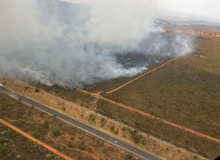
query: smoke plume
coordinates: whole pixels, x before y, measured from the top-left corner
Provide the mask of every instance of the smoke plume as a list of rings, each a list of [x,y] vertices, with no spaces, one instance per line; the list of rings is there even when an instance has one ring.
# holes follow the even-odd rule
[[[95,0],[87,4],[56,2],[41,0],[24,0],[20,1],[10,0],[0,0],[0,73],[7,73],[22,78],[30,78],[43,83],[47,83],[40,75],[44,75],[79,87],[126,76],[133,76],[147,69],[148,64],[159,62],[163,57],[173,57],[181,54],[185,55],[193,51],[194,47],[192,37],[179,33],[171,36],[167,34],[161,24],[155,23],[155,19],[154,15],[157,9],[157,0]]]

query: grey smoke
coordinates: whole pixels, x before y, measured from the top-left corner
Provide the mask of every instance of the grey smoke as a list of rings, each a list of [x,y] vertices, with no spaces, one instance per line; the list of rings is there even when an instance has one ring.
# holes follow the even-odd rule
[[[75,86],[81,87],[99,82],[126,76],[133,76],[147,69],[148,65],[159,61],[158,57],[173,57],[180,54],[185,55],[193,51],[194,46],[192,37],[179,33],[172,36],[167,35],[162,27],[154,22],[154,14],[157,9],[157,1],[147,0],[113,0],[93,1],[90,5],[65,3],[42,0],[24,0],[20,1],[8,0],[0,0],[0,73],[4,73],[11,74],[18,77],[28,77],[27,72],[32,73],[30,78],[49,85],[47,81],[39,75],[43,75],[63,81]],[[129,63],[131,58],[136,59],[140,54],[143,58],[141,63],[136,63],[132,65],[127,65],[122,58],[128,56]]]

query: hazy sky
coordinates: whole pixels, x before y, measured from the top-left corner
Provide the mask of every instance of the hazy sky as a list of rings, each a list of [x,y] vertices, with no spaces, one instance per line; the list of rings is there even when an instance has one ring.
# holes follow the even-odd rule
[[[191,13],[208,16],[215,18],[216,18],[220,19],[220,0],[161,0],[159,3],[159,8],[163,8],[165,9],[178,11],[183,12]]]
[[[157,0],[158,2],[158,8],[177,11],[182,12],[191,13],[201,15],[209,16],[211,17],[220,19],[220,0]],[[98,0],[60,0],[63,1],[73,2],[84,3],[91,3],[95,1],[100,1]],[[156,0],[151,0],[154,1]],[[100,0],[102,1],[104,0]],[[123,10],[123,7],[122,8]]]

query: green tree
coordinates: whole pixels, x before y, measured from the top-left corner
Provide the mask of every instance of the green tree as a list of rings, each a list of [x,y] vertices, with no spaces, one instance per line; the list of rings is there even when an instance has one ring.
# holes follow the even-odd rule
[[[40,90],[36,88],[35,91],[36,92],[40,92]]]

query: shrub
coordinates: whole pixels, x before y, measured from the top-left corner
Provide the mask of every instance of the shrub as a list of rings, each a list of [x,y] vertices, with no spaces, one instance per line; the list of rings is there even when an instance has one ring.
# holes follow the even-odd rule
[[[135,144],[138,144],[139,143],[141,138],[138,136],[136,136],[135,139]]]
[[[50,122],[47,118],[44,122],[44,126],[45,128],[49,128],[49,122]]]
[[[192,157],[195,159],[198,159],[198,157],[196,156]]]
[[[135,122],[136,125],[140,125],[140,122],[138,121]]]
[[[40,92],[40,90],[39,89],[35,89],[35,92]]]
[[[128,154],[125,158],[125,160],[133,160],[135,158],[133,156],[129,155]]]
[[[53,159],[56,160],[60,160],[62,159],[58,156],[57,156]]]
[[[45,159],[51,159],[52,158],[52,154],[47,154],[45,157]]]
[[[125,131],[127,129],[124,127],[123,126],[122,131]]]
[[[25,86],[25,90],[28,90],[28,88],[29,87]]]
[[[105,118],[103,118],[102,117],[101,122],[104,122],[105,120]]]
[[[115,129],[114,124],[111,128],[111,131],[114,131]]]
[[[21,157],[21,155],[17,155],[17,159],[20,159]]]
[[[118,128],[115,132],[115,134],[118,134],[119,133]]]
[[[1,147],[0,149],[0,153],[4,153],[3,154],[6,152],[7,148],[8,147]]]
[[[75,146],[76,145],[72,142],[69,142],[68,145],[70,148],[74,148]]]
[[[55,137],[60,135],[60,131],[59,130],[55,130],[54,132],[53,130],[53,134]]]
[[[0,137],[0,143],[3,143],[8,142],[8,138]]]
[[[39,129],[38,131],[37,129],[33,131],[32,134],[34,136],[38,138],[39,138],[40,132],[39,134]]]
[[[85,150],[85,144],[81,143],[79,146],[80,151],[81,150]]]
[[[97,142],[97,146],[100,147],[101,147],[105,144],[104,143],[102,140],[98,140]]]

